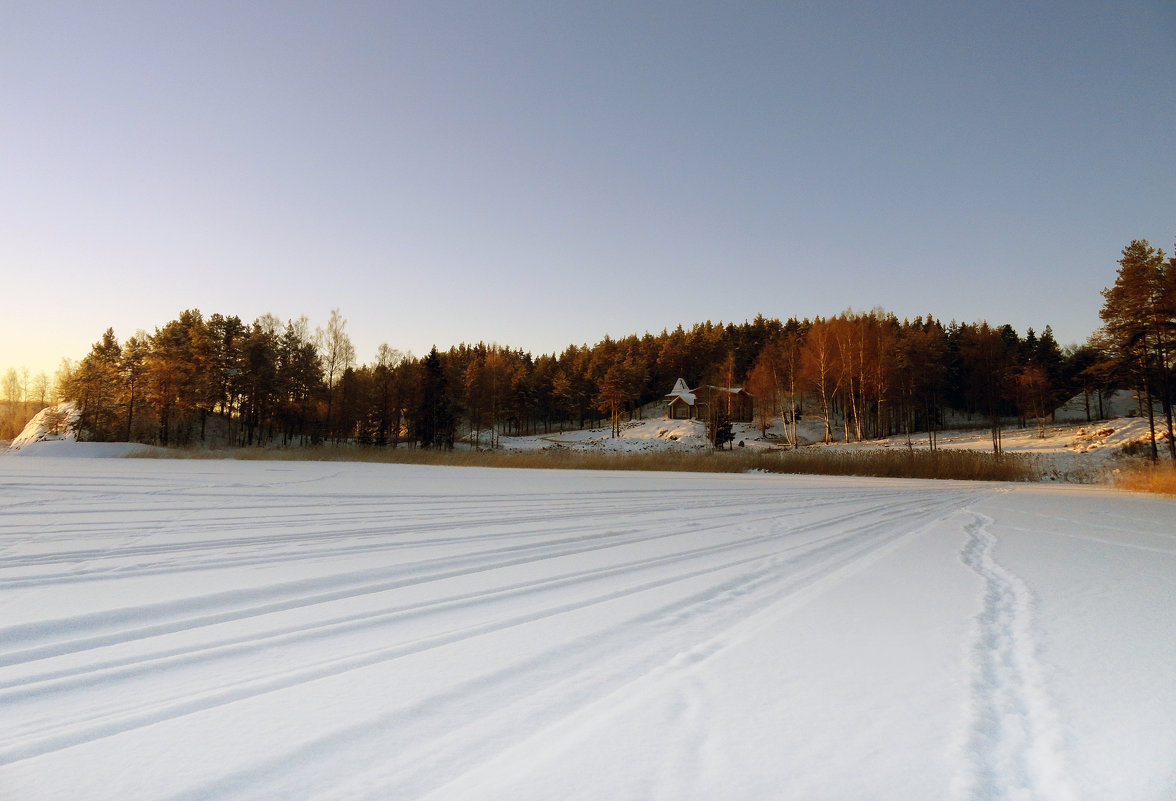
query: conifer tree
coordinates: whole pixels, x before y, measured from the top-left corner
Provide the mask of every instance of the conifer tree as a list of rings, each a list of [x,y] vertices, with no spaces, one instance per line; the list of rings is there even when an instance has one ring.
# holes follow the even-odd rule
[[[1104,301],[1100,314],[1109,343],[1117,351],[1119,359],[1129,368],[1145,401],[1151,435],[1150,448],[1153,461],[1158,458],[1155,429],[1154,398],[1160,399],[1167,422],[1169,453],[1176,461],[1176,442],[1173,437],[1172,394],[1174,350],[1176,346],[1176,292],[1171,287],[1176,278],[1171,275],[1163,250],[1152,248],[1146,240],[1134,240],[1122,252],[1115,284],[1103,291]]]
[[[453,449],[454,445],[456,423],[446,375],[438,352],[435,345],[421,364],[420,403],[418,408],[416,425],[417,439],[421,447]]]
[[[967,326],[961,328],[960,349],[961,362],[965,372],[965,386],[973,408],[981,412],[988,418],[993,445],[993,453],[999,456],[1003,453],[1002,430],[1002,415],[1009,375],[1010,353],[1016,349],[1018,340],[1014,331],[1008,325],[998,329],[992,329],[986,321],[976,326]]]
[[[93,345],[90,352],[80,363],[69,379],[68,393],[79,405],[79,437],[86,436],[97,441],[107,441],[117,438],[119,390],[119,364],[122,350],[111,328],[107,328],[101,340]]]
[[[141,412],[147,409],[143,399],[145,382],[147,377],[147,363],[150,353],[150,341],[145,332],[140,332],[134,336],[128,338],[123,347],[119,364],[125,398],[126,421],[123,439],[129,442],[140,440],[150,436],[139,430],[144,427]],[[136,420],[141,424],[136,428]]]
[[[615,363],[607,370],[600,383],[596,407],[609,415],[611,430],[611,437],[615,438],[620,436],[621,422],[621,413],[630,396],[627,389],[622,367]]]

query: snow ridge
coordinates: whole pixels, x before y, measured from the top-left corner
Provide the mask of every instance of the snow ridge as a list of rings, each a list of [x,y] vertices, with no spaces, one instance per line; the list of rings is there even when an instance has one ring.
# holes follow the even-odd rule
[[[1000,565],[992,555],[998,539],[990,532],[993,519],[971,510],[973,520],[964,526],[968,538],[959,558],[984,581],[983,608],[975,619],[975,635],[970,655],[973,672],[971,692],[972,719],[963,762],[973,774],[962,779],[957,797],[993,801],[1008,799],[1031,801],[1071,801],[1078,796],[1069,781],[1061,728],[1051,701],[1037,656],[1038,644],[1033,617],[1035,595],[1020,577]]]

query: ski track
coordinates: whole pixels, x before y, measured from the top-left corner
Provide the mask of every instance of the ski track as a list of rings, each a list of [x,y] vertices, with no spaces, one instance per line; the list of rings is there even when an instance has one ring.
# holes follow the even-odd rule
[[[288,492],[289,482],[257,501],[258,485],[183,487],[162,479],[136,496],[93,479],[46,499],[44,486],[27,485],[39,497],[6,507],[0,530],[0,592],[112,585],[124,580],[308,563],[322,569],[312,577],[0,627],[0,709],[9,710],[0,730],[0,766],[52,753],[447,647],[606,606],[610,609],[603,628],[521,656],[400,707],[313,736],[275,755],[177,794],[178,799],[273,797],[288,792],[324,798],[412,798],[436,789],[441,782],[655,674],[680,676],[674,764],[706,768],[706,691],[687,668],[721,650],[737,625],[868,560],[881,549],[974,502],[986,489],[822,492],[819,501],[794,488],[751,486],[734,490],[425,496],[332,493]],[[989,535],[978,522],[962,559],[988,582],[975,690],[980,715],[972,742],[987,755],[977,775],[978,798],[1005,798],[995,790],[1022,743],[1005,736],[1002,688],[1016,685],[1015,703],[1032,711],[1042,699],[1020,638],[1008,649],[998,644],[1024,629],[1025,590],[991,561]],[[315,766],[341,758],[350,765],[345,785],[317,783]],[[650,788],[650,797],[673,797],[691,778],[666,775]],[[1049,741],[1039,715],[1031,718],[1037,743]],[[615,601],[655,599],[618,613]],[[1029,775],[1035,765],[1015,765],[1017,775]]]
[[[960,797],[980,801],[1072,801],[1079,796],[1067,778],[1070,772],[1065,757],[1064,736],[1047,689],[1044,670],[1038,658],[1039,640],[1034,627],[1034,594],[1021,578],[997,562],[993,553],[998,541],[991,531],[992,518],[970,510],[971,520],[965,524],[966,541],[959,558],[983,581],[982,608],[975,619],[975,638],[970,655],[973,676],[971,688],[972,722],[967,738],[965,761],[973,773],[960,781],[966,787]]]
[[[787,560],[773,559],[754,570],[574,642],[419,702],[420,730],[417,725],[418,714],[402,712],[336,735],[319,739],[293,759],[283,758],[176,797],[175,801],[213,796],[228,786],[245,798],[264,798],[271,790],[269,785],[291,761],[335,755],[355,761],[366,748],[362,733],[396,725],[404,750],[372,752],[363,759],[372,766],[324,798],[411,798],[437,789],[443,776],[459,774],[538,730],[550,727],[597,701],[656,674],[660,679],[678,672],[721,649],[725,631],[762,608],[781,601],[872,554],[883,545],[908,534],[907,529],[880,531],[874,526],[874,538],[864,538],[865,526]],[[478,708],[478,723],[457,732],[435,730],[437,716],[450,717],[447,708],[468,710],[473,698]],[[650,797],[674,797],[658,785],[650,789]],[[684,736],[698,741],[698,732]],[[578,602],[565,612],[584,607]],[[911,513],[905,519],[922,517]]]

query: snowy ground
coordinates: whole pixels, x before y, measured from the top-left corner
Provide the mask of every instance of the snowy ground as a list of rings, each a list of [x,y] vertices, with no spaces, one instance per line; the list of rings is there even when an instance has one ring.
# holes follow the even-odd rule
[[[1047,479],[1078,483],[1097,483],[1110,481],[1119,470],[1143,463],[1141,456],[1126,457],[1123,450],[1134,445],[1141,446],[1149,437],[1148,420],[1136,417],[1127,417],[1081,424],[1065,423],[1047,425],[1043,430],[1036,426],[1003,429],[1001,438],[1003,452],[1029,456],[1037,460]],[[991,453],[993,448],[992,435],[988,429],[978,430],[945,430],[937,435],[936,446],[941,449],[978,451]],[[843,449],[929,447],[926,433],[909,437],[899,435],[880,441],[874,440],[857,443],[835,443],[828,447]]]
[[[1092,423],[1066,422],[1047,425],[1043,430],[1036,425],[1025,428],[1009,427],[1002,431],[1002,447],[1005,452],[1030,455],[1039,460],[1043,470],[1051,479],[1079,483],[1105,482],[1131,461],[1123,458],[1123,447],[1142,442],[1149,436],[1148,420],[1137,417],[1122,417]],[[501,438],[502,447],[509,450],[530,451],[549,449],[611,453],[644,453],[674,451],[703,452],[711,449],[702,421],[652,418],[623,423],[620,437],[612,437],[610,428],[571,430],[543,435]],[[927,434],[897,435],[885,439],[846,443],[840,430],[836,441],[828,445],[820,443],[824,433],[823,423],[813,417],[799,424],[798,436],[803,446],[840,449],[925,448],[929,446]],[[970,427],[938,432],[936,444],[938,448],[992,452],[993,445],[990,431],[977,422]],[[736,423],[734,427],[735,439],[731,448],[763,449],[780,447],[786,441],[783,425],[776,423],[765,438],[754,424]]]
[[[1171,799],[1176,788],[1176,506],[1169,500],[1094,488],[772,476],[495,470],[328,463],[28,458],[0,457],[0,798],[7,799],[669,799]]]

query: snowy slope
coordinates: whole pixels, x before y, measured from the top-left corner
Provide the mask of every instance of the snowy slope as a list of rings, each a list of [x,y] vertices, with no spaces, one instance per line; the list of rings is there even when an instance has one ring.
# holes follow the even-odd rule
[[[16,451],[36,443],[59,441],[75,442],[77,438],[76,426],[80,415],[75,403],[65,402],[41,410],[27,422],[22,431],[9,445],[10,450]]]
[[[1033,456],[1041,462],[1044,472],[1055,479],[1079,482],[1104,481],[1131,462],[1122,457],[1123,448],[1148,439],[1148,421],[1138,417],[1124,417],[1090,423],[1071,422],[1046,426],[1043,437],[1039,427],[1007,428],[1001,433],[1004,452]],[[610,428],[574,430],[534,436],[502,437],[502,448],[520,451],[562,449],[585,452],[632,453],[675,451],[701,452],[711,450],[701,421],[653,418],[623,423],[620,437],[612,437]],[[799,437],[804,446],[840,449],[928,448],[927,434],[897,435],[885,439],[848,443],[839,440],[827,445],[820,443],[824,425],[814,418],[801,422]],[[967,430],[945,430],[937,433],[937,448],[992,452],[991,432],[980,425]],[[784,438],[782,425],[769,432],[769,439],[762,438],[759,428],[752,424],[734,424],[734,448],[757,449],[779,447]]]
[[[25,799],[805,799],[1167,799],[1176,788],[1176,636],[1176,507],[1168,500],[1086,488],[768,476],[491,470],[328,463],[29,459],[0,459],[0,798]]]

